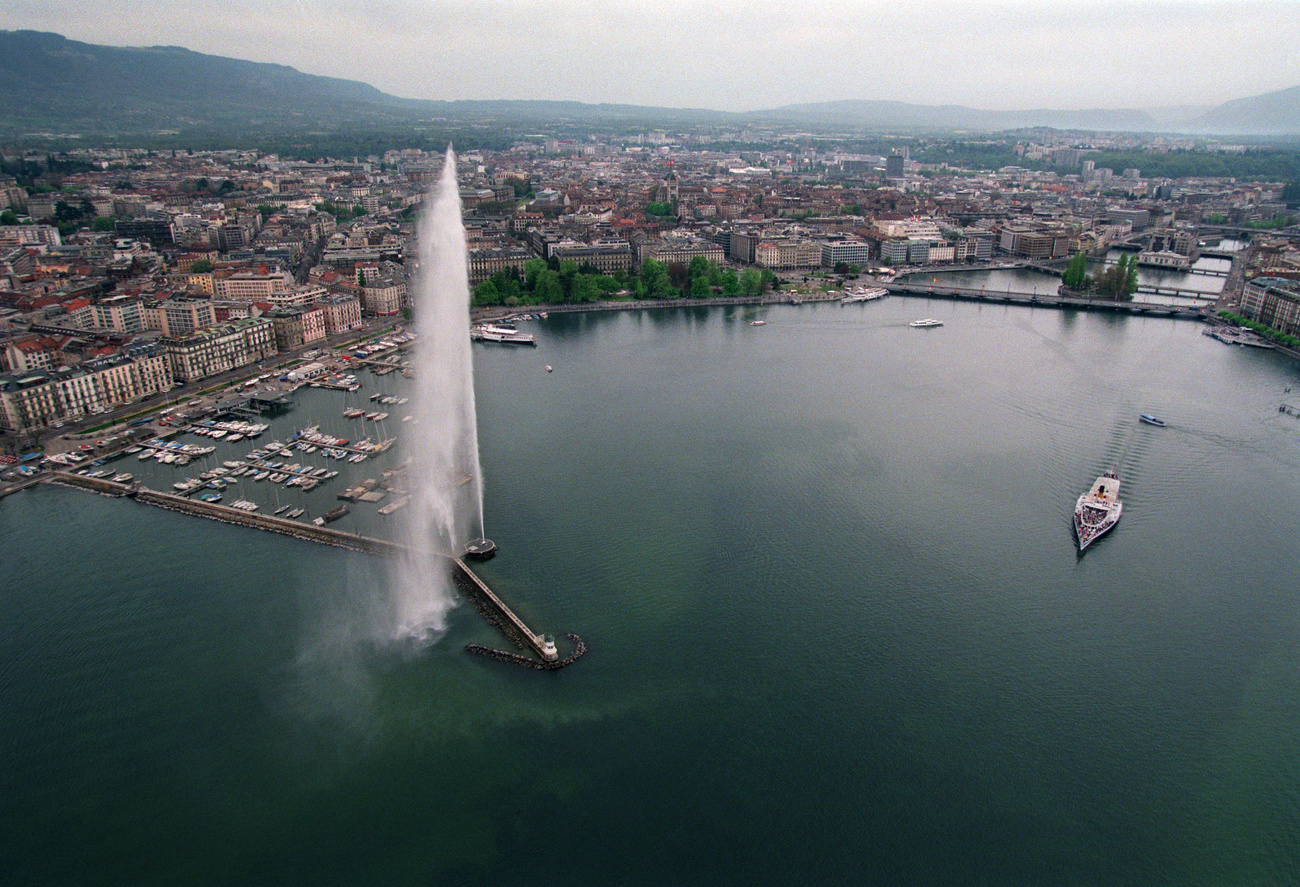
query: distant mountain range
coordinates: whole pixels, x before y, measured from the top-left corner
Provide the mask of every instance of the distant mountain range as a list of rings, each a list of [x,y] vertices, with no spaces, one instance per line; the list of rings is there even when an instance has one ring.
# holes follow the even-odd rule
[[[54,33],[0,30],[0,137],[15,138],[31,133],[50,132],[116,137],[165,132],[283,133],[419,126],[437,122],[456,125],[555,123],[641,126],[683,124],[743,125],[767,123],[819,130],[836,129],[991,132],[1031,127],[1114,131],[1273,134],[1300,134],[1300,86],[1207,108],[988,111],[953,105],[931,106],[889,101],[838,101],[793,105],[746,113],[555,101],[429,101],[394,97],[361,82],[304,74],[290,67],[201,54],[179,47],[113,47],[74,42]]]

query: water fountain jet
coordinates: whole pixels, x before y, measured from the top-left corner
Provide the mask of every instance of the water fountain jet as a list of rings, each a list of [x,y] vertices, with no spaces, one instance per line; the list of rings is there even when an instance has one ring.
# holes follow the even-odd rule
[[[460,554],[465,539],[483,537],[482,471],[479,460],[469,316],[467,253],[454,152],[449,145],[440,178],[430,189],[418,229],[420,265],[413,300],[418,336],[415,354],[411,410],[416,419],[404,445],[411,459],[407,480],[410,503],[403,513],[408,553],[397,560],[393,586],[394,636],[399,637],[429,637],[443,630],[446,614],[456,602],[446,556]]]

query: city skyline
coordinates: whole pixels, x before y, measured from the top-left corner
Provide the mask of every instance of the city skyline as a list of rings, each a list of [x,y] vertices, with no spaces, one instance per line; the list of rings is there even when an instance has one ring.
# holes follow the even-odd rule
[[[179,45],[197,52],[292,66],[300,72],[362,81],[397,97],[428,99],[549,99],[738,111],[835,100],[890,100],[926,105],[952,104],[987,110],[1203,107],[1300,84],[1300,18],[1284,0],[1153,0],[1132,5],[1100,0],[1007,0],[990,4],[963,2],[904,4],[847,0],[820,4],[815,12],[785,1],[756,8],[728,0],[711,4],[682,0],[653,4],[616,0],[597,9],[555,3],[472,0],[454,3],[395,0],[346,4],[333,0],[302,0],[274,6],[198,1],[179,7],[135,1],[107,8],[79,0],[14,3],[0,18],[0,28],[54,31],[74,40],[122,46]],[[1223,57],[1222,34],[1231,37],[1231,58]]]

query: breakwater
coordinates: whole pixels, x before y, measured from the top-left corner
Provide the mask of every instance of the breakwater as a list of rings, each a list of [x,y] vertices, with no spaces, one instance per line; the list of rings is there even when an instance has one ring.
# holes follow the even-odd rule
[[[331,529],[326,527],[300,523],[294,520],[248,512],[227,506],[160,492],[141,487],[134,492],[136,501],[180,513],[202,517],[220,522],[278,533],[313,542],[370,554],[393,555],[403,550],[402,546],[389,541]]]
[[[553,641],[546,637],[535,633],[507,606],[497,596],[460,558],[451,558],[456,569],[454,578],[462,593],[474,601],[486,618],[519,647],[529,646],[545,661],[558,661],[559,657]]]
[[[141,503],[183,514],[200,517],[228,524],[273,532],[312,542],[364,553],[391,556],[406,552],[407,546],[385,540],[257,513],[158,491],[132,484],[122,484],[103,479],[57,471],[47,478],[51,482],[116,497],[130,497]],[[487,621],[498,628],[506,638],[521,648],[531,648],[540,658],[536,667],[557,668],[575,661],[586,648],[579,638],[575,643],[579,651],[561,660],[551,638],[535,632],[458,557],[444,555],[458,590],[476,606]],[[525,662],[535,661],[521,656]]]
[[[573,646],[573,651],[565,658],[553,660],[540,660],[472,643],[465,646],[467,651],[500,661],[520,666],[541,670],[555,670],[571,664],[586,653],[586,645],[582,638],[575,633],[570,632],[566,634]]]

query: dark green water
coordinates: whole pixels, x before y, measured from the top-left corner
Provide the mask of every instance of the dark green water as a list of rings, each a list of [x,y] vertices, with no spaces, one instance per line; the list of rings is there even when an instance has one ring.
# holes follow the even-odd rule
[[[1219,345],[1189,323],[897,298],[867,304],[554,316],[538,327],[538,349],[475,348],[488,530],[503,552],[480,571],[539,630],[581,632],[591,652],[561,673],[528,672],[463,653],[467,641],[503,645],[467,605],[455,608],[445,636],[421,651],[374,631],[388,590],[381,562],[64,489],[38,489],[0,501],[6,556],[0,627],[0,876],[8,884],[724,884],[1292,884],[1300,877],[1300,589],[1300,421],[1276,411],[1300,371],[1278,356]],[[1073,499],[1112,464],[1124,480],[1122,523],[1080,558],[1069,533]],[[337,415],[342,397],[307,391],[290,424]],[[907,319],[940,317],[945,327],[915,331]],[[1139,411],[1165,417],[1164,430],[1138,424]],[[345,521],[383,528],[360,508]]]

